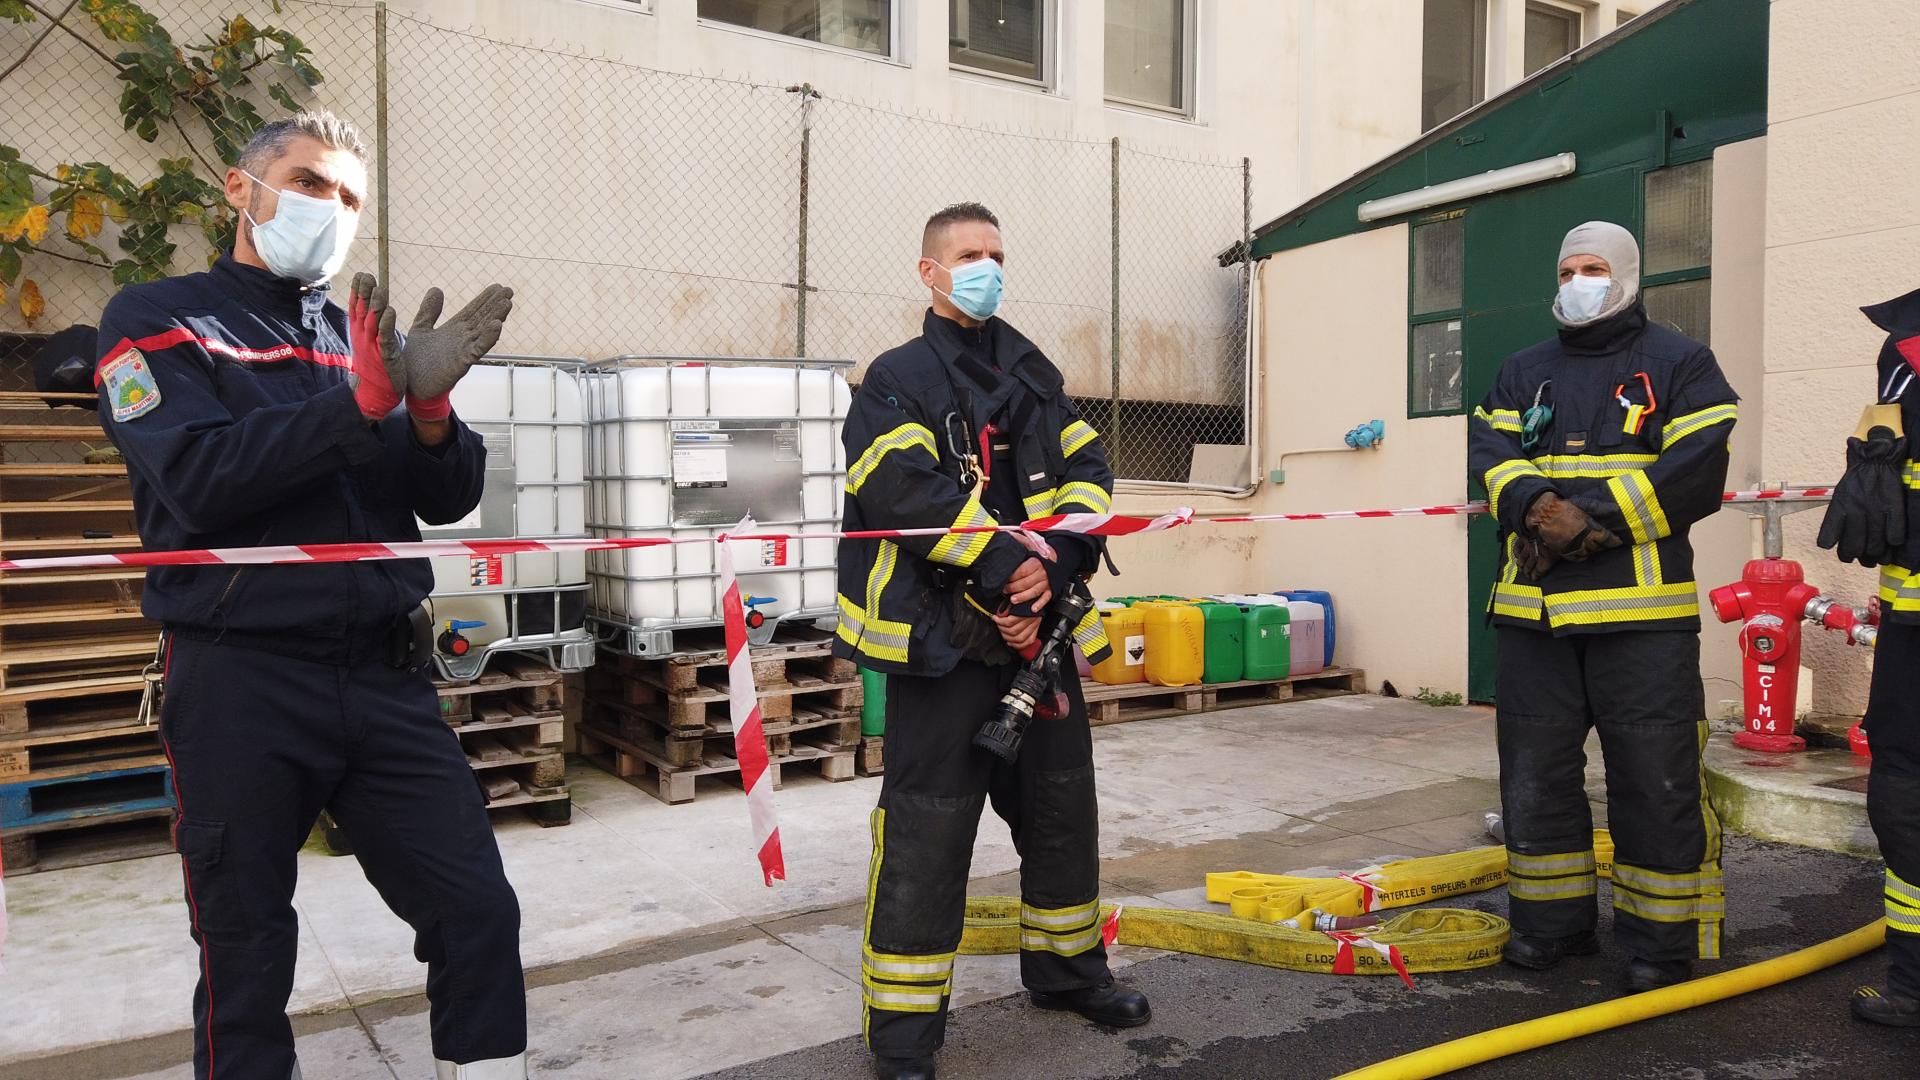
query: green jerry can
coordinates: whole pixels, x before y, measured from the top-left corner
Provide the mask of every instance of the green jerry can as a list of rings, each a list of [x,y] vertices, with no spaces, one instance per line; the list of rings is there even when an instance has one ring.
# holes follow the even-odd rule
[[[1244,635],[1244,678],[1251,680],[1275,680],[1288,678],[1291,663],[1290,616],[1287,606],[1279,604],[1257,604],[1240,608],[1243,617]]]
[[[860,672],[863,694],[861,713],[861,735],[866,736],[881,736],[884,732],[886,705],[886,677],[884,673],[861,668]]]
[[[1205,620],[1204,633],[1204,660],[1203,681],[1207,683],[1233,682],[1243,678],[1247,659],[1244,638],[1246,623],[1245,613],[1236,605],[1204,602],[1199,604]]]

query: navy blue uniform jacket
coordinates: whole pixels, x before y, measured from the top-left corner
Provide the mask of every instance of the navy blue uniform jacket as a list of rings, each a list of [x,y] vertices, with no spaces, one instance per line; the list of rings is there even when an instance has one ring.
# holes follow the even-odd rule
[[[417,442],[402,409],[374,424],[364,418],[353,397],[346,314],[326,292],[236,262],[228,254],[208,271],[127,287],[109,303],[100,322],[100,371],[133,372],[160,397],[131,408],[101,380],[101,421],[127,461],[139,534],[149,551],[419,540],[416,515],[432,525],[457,521],[478,505],[486,454],[479,437],[455,418],[453,438],[431,449]],[[433,586],[430,562],[420,560],[265,566],[180,566],[149,569],[143,601],[143,614],[166,625],[247,634],[307,634],[338,640],[386,628],[421,602]]]

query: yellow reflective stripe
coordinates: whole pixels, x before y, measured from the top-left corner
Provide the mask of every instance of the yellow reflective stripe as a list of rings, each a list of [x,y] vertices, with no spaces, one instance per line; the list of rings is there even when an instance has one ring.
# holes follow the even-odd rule
[[[906,423],[875,439],[848,469],[846,489],[849,494],[857,494],[867,477],[873,472],[888,453],[918,447],[923,449],[937,460],[938,454],[936,443],[930,430],[918,423]]]
[[[949,533],[938,542],[928,555],[928,560],[962,568],[971,566],[987,548],[995,533],[988,532],[972,533]],[[976,498],[970,496],[949,527],[956,528],[996,525],[996,520],[985,510]]]
[[[1905,468],[1903,475],[1906,485],[1911,488],[1920,488],[1920,463],[1909,462]]]
[[[1112,498],[1109,491],[1097,484],[1083,481],[1073,481],[1059,486],[1054,501],[1054,513],[1063,512],[1063,508],[1072,503],[1080,503],[1094,513],[1109,513],[1112,508]]]
[[[1509,873],[1519,873],[1539,877],[1544,877],[1571,874],[1592,874],[1597,866],[1595,853],[1590,849],[1580,852],[1540,855],[1530,855],[1509,850],[1507,857]]]
[[[1029,519],[1052,515],[1058,491],[1052,487],[1025,497],[1023,501],[1023,507]]]
[[[1725,403],[1673,418],[1664,426],[1662,436],[1662,451],[1669,449],[1680,441],[1693,434],[1721,423],[1736,421],[1738,414],[1737,404]]]
[[[945,986],[922,988],[886,983],[877,983],[863,979],[863,1001],[868,1010],[876,1009],[891,1012],[922,1013],[934,1013],[939,1011],[948,991]]]
[[[1636,543],[1631,549],[1636,573],[1636,585],[1643,587],[1663,585],[1662,566],[1657,546],[1654,542]]]
[[[1088,613],[1074,629],[1073,638],[1083,654],[1090,659],[1111,648],[1111,642],[1105,630],[1104,622],[1099,618],[1099,612],[1095,610]]]
[[[1909,906],[1920,909],[1920,888],[1906,882],[1888,867],[1885,872],[1885,891],[1890,900],[1897,897]]]
[[[1543,595],[1540,587],[1503,582],[1495,584],[1492,600],[1494,614],[1529,620],[1541,619],[1543,608]]]
[[[1548,478],[1579,478],[1608,479],[1641,469],[1658,461],[1658,455],[1650,453],[1623,453],[1607,455],[1553,455],[1533,459],[1533,463]]]
[[[1672,874],[1616,863],[1611,877],[1616,886],[1623,886],[1646,895],[1663,898],[1683,898],[1724,889],[1724,876],[1716,868],[1680,874]]]
[[[1064,457],[1069,457],[1098,438],[1099,434],[1093,427],[1081,420],[1075,420],[1067,425],[1061,433],[1061,449]]]
[[[1696,919],[1718,921],[1724,919],[1724,897],[1715,894],[1679,899],[1656,899],[1620,886],[1616,876],[1613,894],[1613,905],[1616,911],[1631,914],[1653,922],[1672,923],[1689,922]]]
[[[1038,928],[1058,928],[1077,929],[1098,916],[1098,901],[1086,904],[1056,909],[1041,909],[1022,903],[1020,910],[1020,920],[1023,926]]]
[[[1518,571],[1517,556],[1518,538],[1516,534],[1510,533],[1505,537],[1505,564],[1500,581],[1504,583],[1512,583],[1517,581]]]
[[[877,891],[877,883],[884,856],[884,832],[885,808],[874,808],[869,817],[871,849],[862,942],[863,951],[871,950],[873,912]],[[862,1035],[864,1040],[870,1044],[870,1033],[871,1011],[875,1004],[865,998],[865,981],[863,977]]]
[[[837,594],[840,619],[835,635],[861,653],[875,659],[891,660],[903,663],[907,661],[911,626],[905,623],[881,620],[869,620],[862,608],[844,594]]]
[[[1082,934],[1069,938],[1053,936],[1040,931],[1021,930],[1021,949],[1027,951],[1046,952],[1065,957],[1077,956],[1087,952],[1099,944],[1101,936],[1098,926]]]
[[[1499,511],[1499,502],[1501,493],[1510,482],[1524,476],[1542,476],[1541,471],[1530,461],[1523,459],[1511,459],[1500,463],[1487,470],[1483,477],[1483,482],[1489,493],[1490,511],[1497,516]]]
[[[929,954],[916,956],[880,953],[867,948],[863,952],[863,968],[869,973],[887,980],[903,980],[919,982],[937,981],[950,975],[953,969],[956,953]]]
[[[1516,410],[1496,409],[1490,412],[1482,407],[1476,407],[1473,416],[1499,431],[1518,434],[1523,432],[1520,412]]]
[[[1698,616],[1699,610],[1696,588],[1693,581],[1668,585],[1573,591],[1546,596],[1544,600],[1547,617],[1554,627],[1688,618]]]
[[[1879,586],[1879,596],[1883,605],[1890,606],[1895,611],[1920,612],[1920,577],[1905,568],[1893,565],[1882,565]]]
[[[1720,865],[1722,850],[1722,829],[1716,811],[1712,804],[1704,760],[1709,734],[1709,723],[1703,718],[1696,723],[1696,743],[1699,754],[1698,787],[1705,839],[1705,856],[1699,873],[1710,876],[1715,892],[1724,892],[1724,881]],[[1718,959],[1721,954],[1721,918],[1699,920],[1697,939],[1697,954],[1700,959]]]
[[[1636,470],[1610,479],[1608,483],[1609,491],[1626,521],[1636,543],[1645,543],[1668,536],[1671,530],[1652,483],[1643,471]]]
[[[1546,902],[1592,896],[1597,894],[1597,877],[1593,875],[1559,878],[1540,881],[1512,875],[1510,871],[1507,885],[1510,898],[1518,901]]]
[[[1920,935],[1920,889],[1906,882],[1889,868],[1885,873],[1884,897],[1889,930]]]

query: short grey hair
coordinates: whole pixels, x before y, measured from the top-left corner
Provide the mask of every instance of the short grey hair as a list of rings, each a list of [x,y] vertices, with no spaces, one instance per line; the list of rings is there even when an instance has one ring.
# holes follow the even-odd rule
[[[240,154],[237,163],[239,167],[257,176],[285,154],[292,140],[301,136],[313,138],[330,149],[350,152],[364,163],[368,158],[368,153],[358,129],[350,122],[328,111],[303,111],[291,117],[269,123],[254,133]]]

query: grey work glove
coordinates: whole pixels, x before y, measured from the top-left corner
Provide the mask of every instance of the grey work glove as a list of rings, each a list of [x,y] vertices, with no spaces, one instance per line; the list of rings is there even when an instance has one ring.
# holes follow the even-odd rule
[[[512,289],[493,283],[443,324],[436,326],[445,300],[439,288],[428,289],[401,347],[401,362],[405,371],[408,414],[423,421],[445,420],[450,412],[449,393],[470,367],[496,345],[512,306]]]

